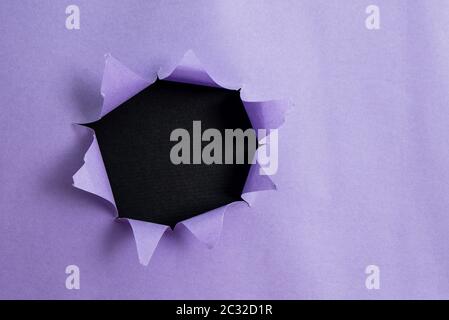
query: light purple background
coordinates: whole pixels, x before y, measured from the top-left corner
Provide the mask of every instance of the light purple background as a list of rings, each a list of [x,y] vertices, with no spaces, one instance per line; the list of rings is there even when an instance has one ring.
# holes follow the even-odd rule
[[[0,11],[0,298],[187,298],[192,299],[227,298],[449,298],[449,2],[445,0],[407,1],[376,0],[242,1],[23,1],[1,0]],[[175,64],[188,48],[194,50],[212,76],[223,83],[243,83],[248,96],[258,100],[287,97],[295,103],[280,134],[280,169],[274,179],[280,191],[265,193],[252,209],[242,204],[226,215],[221,242],[210,251],[184,229],[164,236],[148,267],[140,265],[129,224],[115,222],[113,212],[105,201],[71,187],[71,179],[91,141],[88,135],[70,124],[91,120],[98,116],[101,104],[100,88],[105,53],[110,53],[142,76],[152,77],[161,65]],[[371,3],[381,6],[381,31],[370,31],[365,28],[365,7]],[[81,8],[81,30],[70,31],[65,28],[65,7],[74,3]],[[381,290],[366,290],[364,268],[371,263],[381,268]],[[81,290],[65,289],[65,266],[75,264],[81,268]]]

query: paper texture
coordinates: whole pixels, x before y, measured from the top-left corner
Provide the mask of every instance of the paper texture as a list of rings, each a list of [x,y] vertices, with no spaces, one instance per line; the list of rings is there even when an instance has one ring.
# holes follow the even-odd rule
[[[154,82],[142,78],[130,70],[109,54],[105,58],[105,69],[101,87],[101,91],[104,101],[100,116],[103,116]],[[92,144],[84,157],[85,163],[73,177],[73,185],[78,188],[102,197],[115,205],[110,185],[95,135]],[[226,211],[231,208],[231,204],[229,204],[201,214],[181,222],[197,239],[211,248],[216,244],[220,236]],[[188,51],[178,65],[171,71],[160,70],[157,76],[161,79],[179,82],[185,82],[199,85],[214,86],[219,86],[205,71],[192,51]],[[244,105],[254,129],[276,129],[284,122],[284,114],[288,103],[281,101],[253,102],[243,101]],[[127,219],[132,227],[137,248],[139,260],[142,264],[147,265],[157,245],[168,227],[164,225],[130,219]],[[256,163],[251,166],[241,197],[250,206],[255,202],[258,192],[277,189],[268,175],[260,175],[260,165]]]

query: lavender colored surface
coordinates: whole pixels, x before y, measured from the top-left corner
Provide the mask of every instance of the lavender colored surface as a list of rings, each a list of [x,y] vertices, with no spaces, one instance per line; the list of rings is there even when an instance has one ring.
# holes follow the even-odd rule
[[[105,68],[102,79],[101,92],[103,103],[100,114],[104,116],[151,84],[150,80],[144,79],[130,70],[108,53],[105,57]],[[114,212],[118,213],[100,150],[97,140],[93,132],[93,141],[83,158],[85,164],[73,175],[73,186],[81,190],[91,193],[108,201],[114,206]],[[226,205],[190,218],[181,222],[196,238],[205,244],[211,249],[216,244],[220,237],[225,213],[231,205]],[[121,219],[128,221],[133,231],[140,263],[147,266],[160,240],[167,230],[168,226],[130,219]],[[258,129],[277,128],[284,122],[284,117],[287,101],[251,102],[243,102],[253,127]],[[189,50],[168,76],[161,76],[161,68],[158,73],[159,78],[171,81],[179,81],[204,85],[217,85],[210,77],[196,57],[193,51]],[[260,174],[261,169],[259,164],[254,164],[250,170],[243,189],[241,197],[247,204],[251,206],[259,192],[276,189],[275,185],[268,176]],[[267,143],[262,138],[259,143]],[[85,128],[90,132],[93,130]]]
[[[81,30],[71,31],[64,29],[66,1],[6,1],[0,2],[0,217],[0,298],[192,298],[449,298],[449,37],[449,4],[446,0],[412,1],[360,0],[332,2],[323,0],[267,2],[255,1],[195,1],[187,4],[180,1],[75,1],[81,10]],[[295,103],[280,131],[280,167],[275,179],[279,192],[268,192],[250,208],[242,202],[225,216],[223,232],[218,244],[210,251],[187,232],[165,233],[148,267],[140,266],[128,223],[113,222],[110,204],[71,186],[71,177],[81,165],[84,154],[90,144],[89,133],[79,131],[71,123],[88,121],[98,117],[102,101],[99,91],[104,64],[104,54],[108,52],[145,78],[155,73],[160,65],[175,63],[191,47],[214,79],[222,84],[242,82],[250,100],[264,100],[288,97]],[[364,27],[366,5],[377,4],[381,9],[381,30],[371,32]],[[81,290],[68,290],[64,287],[66,265],[77,264],[81,271]],[[365,289],[365,266],[375,264],[381,268],[381,290]]]

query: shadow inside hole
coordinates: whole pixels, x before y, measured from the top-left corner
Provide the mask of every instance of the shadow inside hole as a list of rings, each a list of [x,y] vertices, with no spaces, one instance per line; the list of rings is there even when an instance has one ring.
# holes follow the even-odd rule
[[[170,158],[170,151],[177,141],[170,141],[170,134],[177,128],[186,129],[190,135],[190,148],[191,152],[194,144],[193,121],[201,121],[201,131],[211,128],[218,129],[222,135],[222,145],[225,140],[225,129],[240,129],[244,131],[252,127],[241,100],[239,91],[159,80],[97,121],[85,125],[95,130],[120,218],[124,217],[167,225],[173,227],[181,221],[241,199],[241,195],[251,164],[247,161],[243,164],[235,164],[236,149],[234,145],[234,164],[173,164]],[[249,145],[245,138],[245,155]],[[210,143],[202,141],[202,147]]]

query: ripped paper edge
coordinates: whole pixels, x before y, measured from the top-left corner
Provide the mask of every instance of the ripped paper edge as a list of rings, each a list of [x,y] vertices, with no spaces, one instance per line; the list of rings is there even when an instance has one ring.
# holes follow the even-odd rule
[[[108,53],[105,57],[105,67],[101,87],[101,92],[103,99],[100,117],[105,115],[153,83],[155,79],[151,81],[141,77],[122,64]],[[84,165],[73,175],[73,186],[101,197],[112,203],[117,210],[101,154],[95,134],[93,134],[93,140],[84,157]],[[225,213],[233,203],[231,203],[180,222],[202,243],[211,249],[218,241],[222,231]],[[157,74],[158,78],[171,81],[218,87],[229,88],[218,84],[204,69],[194,53],[189,49],[175,69],[161,68]],[[246,101],[242,98],[243,104],[254,129],[277,129],[285,122],[284,115],[289,103],[283,100],[261,101]],[[129,223],[134,235],[140,264],[147,266],[161,238],[169,227],[164,225],[131,219],[126,219]],[[260,174],[262,169],[256,161],[250,168],[241,196],[242,200],[250,206],[254,204],[258,193],[262,191],[277,190],[276,186],[269,176]]]

